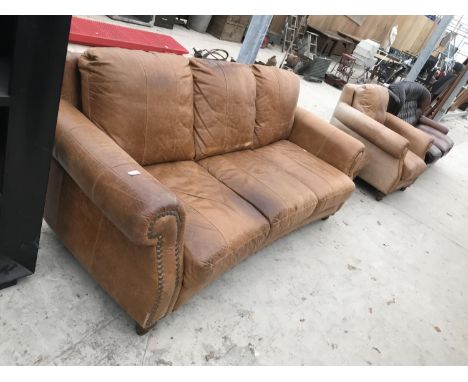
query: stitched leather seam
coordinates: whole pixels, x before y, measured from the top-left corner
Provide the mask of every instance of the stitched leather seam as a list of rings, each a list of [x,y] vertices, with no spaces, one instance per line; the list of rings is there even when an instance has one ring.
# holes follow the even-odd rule
[[[175,99],[178,100],[178,104],[175,107],[176,111],[170,110],[176,115],[177,121],[176,126],[177,124],[177,130],[180,130],[181,127],[184,128],[184,124],[181,120],[181,114],[178,109],[184,106],[183,102],[180,104],[181,101],[179,97],[180,89],[180,83],[181,79],[179,77],[175,66],[171,65],[172,73],[174,78],[176,78],[176,89]],[[178,144],[177,140],[180,139],[179,136],[173,142],[172,149],[172,153],[173,157],[178,157],[177,152],[178,154],[178,147],[177,149]],[[193,77],[192,77],[192,97],[193,95]],[[192,109],[194,103],[192,98]],[[194,122],[192,120],[192,129]],[[190,75],[192,76],[191,70]],[[193,130],[192,133],[193,136]]]
[[[319,158],[321,158],[321,154],[328,142],[330,138],[330,134],[331,136],[334,132],[333,131],[326,134],[326,135],[323,140],[320,146],[315,155],[316,156]]]
[[[358,163],[358,159],[362,157],[364,154],[364,150],[360,150],[354,157],[348,170],[346,174],[351,178],[353,177],[355,168]]]
[[[199,210],[188,203],[186,202],[187,205],[194,211],[204,219],[205,219],[207,223],[211,226],[220,234],[224,241],[225,245],[225,249],[229,249],[228,241],[220,229],[213,223]],[[219,201],[215,201],[216,203],[220,203]]]
[[[144,325],[147,328],[154,326],[155,322],[167,315],[169,309],[170,309],[180,285],[180,256],[179,237],[180,229],[179,231],[180,218],[177,211],[172,210],[159,213],[149,224],[147,234],[148,239],[157,239],[156,250],[156,264],[158,276],[158,285],[156,297],[153,307],[150,312],[150,314]],[[160,233],[155,233],[153,230],[155,223],[161,218],[166,216],[174,216],[176,220],[176,224],[177,232],[176,236],[175,253],[176,277],[174,292],[171,298],[168,308],[161,317],[157,318],[155,317],[159,309],[161,303],[161,299],[164,291],[164,268],[162,252],[162,247],[164,240],[164,236]]]
[[[295,163],[299,166],[313,173],[314,175],[323,180],[324,183],[328,185],[329,189],[333,192],[334,188],[330,182],[323,176],[315,170],[315,165],[314,168],[305,166],[299,161],[291,155],[292,156],[286,157]],[[289,172],[287,170],[283,169],[286,173],[294,177],[302,184],[306,187],[313,193],[317,196],[314,190],[312,189],[306,184]],[[329,198],[330,197],[324,197],[325,203],[328,202]],[[316,157],[320,160],[326,163],[328,163],[320,158]],[[276,167],[280,168],[282,168],[277,165],[273,163]],[[260,155],[264,156],[264,154],[260,153]],[[279,154],[285,156],[283,155],[285,154],[281,153]],[[329,166],[333,167],[332,165]]]
[[[277,102],[278,100],[277,110],[281,110],[281,86],[280,79],[276,70],[273,70],[274,76],[275,76],[278,87],[278,93]],[[280,129],[283,127],[284,123],[283,117],[282,119],[283,113],[281,113],[280,122]]]
[[[228,251],[225,251],[224,255],[216,258],[214,261],[209,264],[210,268],[212,269],[221,261],[233,253],[243,252],[242,251],[242,249],[252,243],[253,243],[263,236],[265,237],[265,240],[268,236],[270,231],[269,229],[267,235],[262,232],[259,233],[242,245],[241,246],[241,247],[236,250],[234,250],[230,247],[229,246]]]
[[[91,121],[92,117],[91,103],[90,101],[91,97],[90,96],[90,82],[91,74],[89,68],[88,69],[86,73],[87,73],[87,93],[88,103],[87,107],[89,115],[89,118]]]
[[[121,165],[132,164],[139,165],[130,158],[129,162],[122,163],[118,165],[112,166],[108,166],[105,164],[101,164],[99,159],[95,158],[92,152],[85,146],[81,142],[76,136],[72,135],[71,132],[79,127],[79,125],[62,134],[68,136],[62,139],[72,139],[76,145],[86,152],[87,157],[91,157],[96,164],[96,166],[99,166],[103,168],[101,172],[96,176],[96,179],[91,188],[89,197],[94,201],[95,195],[94,196],[95,189],[100,178],[108,172],[114,175],[120,180],[125,180],[115,169]],[[63,163],[63,159],[56,158],[60,165],[66,169],[72,179],[75,180],[70,171],[70,167]],[[143,204],[143,201],[133,195],[129,195],[134,199]],[[76,181],[77,185],[80,183]]]
[[[229,93],[228,82],[226,74],[222,66],[217,62],[216,61],[216,65],[220,70],[223,75],[225,83],[226,98],[225,113],[225,124],[224,122],[225,129],[224,127],[223,141],[222,148],[223,146],[223,151],[226,151],[226,140],[227,132],[230,131],[230,127],[228,126],[229,118],[228,113],[229,115],[229,104],[230,100]]]
[[[241,167],[230,158],[225,158],[231,165],[244,173],[249,176],[262,185],[271,191],[273,195],[277,197],[282,203],[285,208],[288,209],[288,204],[286,199],[275,191],[274,189],[257,177],[253,174]],[[254,153],[253,149],[251,152]],[[248,202],[252,204],[254,203],[250,202]],[[225,182],[226,186],[228,185]]]
[[[101,211],[101,217],[100,217],[95,241],[93,245],[92,252],[91,251],[92,259],[90,265],[90,269],[94,269],[94,266],[96,258],[96,250],[97,244],[99,241],[101,234],[102,225],[104,220],[104,215]]]
[[[392,184],[387,194],[394,191],[398,188],[398,185],[401,181],[402,175],[403,177],[404,160],[408,151],[408,149],[407,147],[404,153],[398,160],[399,161],[397,178],[395,180]]]
[[[323,160],[321,157],[322,152],[329,141],[331,136],[337,132],[335,131],[331,131],[325,136],[321,145],[316,154],[312,154]],[[351,171],[354,167],[355,162],[361,151],[359,151],[354,157],[351,162],[351,166],[350,168],[346,168],[342,170],[337,167],[326,161],[328,163],[342,172],[346,174],[351,177],[352,171]],[[338,128],[330,124],[333,128],[338,129]]]
[[[148,132],[148,90],[149,92],[148,83],[148,77],[146,71],[144,67],[144,63],[141,62],[139,57],[140,56],[136,55],[136,58],[139,65],[144,73],[145,77],[146,94],[145,99],[146,97],[145,118],[145,126],[144,141],[142,157],[142,163],[146,163],[147,138]]]
[[[332,194],[327,196],[322,199],[322,207],[327,206],[329,201],[335,198],[339,197],[348,193],[348,191],[342,191],[337,193],[333,193],[335,187],[323,176],[315,170],[321,171],[319,167],[317,170],[315,166],[308,167],[303,165],[300,161],[296,160],[296,158],[291,155],[291,156],[287,158],[294,162],[299,166],[311,172],[329,186],[330,191],[332,191]],[[300,182],[308,188],[316,195],[318,200],[317,205],[321,202],[320,201],[314,190],[307,185],[307,184],[303,182],[298,178],[295,178]],[[318,157],[316,158],[328,164],[339,171],[343,172],[321,158]],[[284,156],[281,152],[280,154]],[[286,169],[285,171],[289,173]]]

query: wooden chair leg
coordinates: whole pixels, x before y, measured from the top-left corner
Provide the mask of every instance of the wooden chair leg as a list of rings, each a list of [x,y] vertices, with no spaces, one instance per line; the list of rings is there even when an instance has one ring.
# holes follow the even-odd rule
[[[386,195],[383,193],[379,191],[377,191],[376,194],[376,199],[377,201],[381,201]]]
[[[137,322],[135,325],[135,330],[137,335],[142,336],[146,334],[156,326],[156,323],[154,326],[147,328],[145,328],[141,327]]]

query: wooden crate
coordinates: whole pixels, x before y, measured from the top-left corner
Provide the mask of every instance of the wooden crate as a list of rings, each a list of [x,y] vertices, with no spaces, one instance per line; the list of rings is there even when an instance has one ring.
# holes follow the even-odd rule
[[[174,16],[162,16],[156,15],[154,21],[154,25],[160,27],[168,29],[173,29],[175,22],[176,17]]]
[[[241,42],[246,29],[250,21],[251,16],[239,15],[241,16],[213,16],[208,27],[207,32],[220,39],[223,40],[235,42]]]

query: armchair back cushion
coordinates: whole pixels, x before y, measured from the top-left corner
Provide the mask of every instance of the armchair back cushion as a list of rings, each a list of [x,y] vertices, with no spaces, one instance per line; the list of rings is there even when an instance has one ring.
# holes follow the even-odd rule
[[[384,123],[386,118],[386,111],[389,97],[387,89],[379,85],[367,84],[360,86],[356,86],[354,89],[354,95],[351,106],[378,122],[380,123]]]
[[[195,154],[193,135],[193,82],[188,59],[182,56],[133,51],[116,48],[90,48],[79,60],[81,76],[83,113],[95,124],[108,135],[141,165],[149,165],[169,161],[193,159]]]

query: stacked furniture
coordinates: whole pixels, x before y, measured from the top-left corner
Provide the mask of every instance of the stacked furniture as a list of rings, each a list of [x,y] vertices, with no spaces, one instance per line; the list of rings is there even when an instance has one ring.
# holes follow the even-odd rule
[[[434,139],[424,132],[419,130],[397,117],[387,112],[389,97],[388,89],[379,85],[353,85],[349,84],[344,87],[331,121],[333,125],[364,143],[366,148],[367,163],[359,173],[359,177],[378,190],[377,200],[381,200],[386,195],[398,189],[403,190],[414,182],[426,169],[424,159]]]
[[[189,58],[174,55],[131,51],[115,48],[91,48],[81,57],[69,55],[66,66],[45,214],[46,220],[70,251],[100,284],[136,321],[138,332],[143,334],[162,318],[191,298],[195,293],[247,257],[284,235],[315,220],[324,219],[335,213],[355,190],[352,178],[363,165],[364,145],[306,110],[297,107],[299,80],[295,74],[271,67]]]
[[[248,15],[234,15],[226,16],[220,15],[216,15],[211,18],[210,24],[207,29],[207,32],[221,40],[229,41],[234,42],[241,42],[248,26],[250,22],[252,16]]]
[[[423,113],[430,105],[431,101],[431,94],[423,85],[415,82],[410,82],[404,81],[389,85],[390,98],[388,106],[388,111],[403,120],[428,134],[434,138],[434,142],[429,149],[425,158],[426,163],[433,163],[449,152],[452,148],[454,144],[453,140],[448,136],[449,129],[445,126],[424,116]]]

